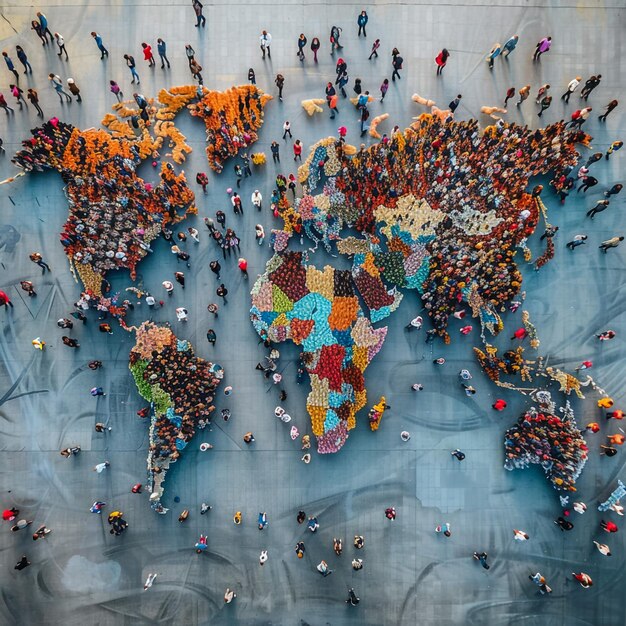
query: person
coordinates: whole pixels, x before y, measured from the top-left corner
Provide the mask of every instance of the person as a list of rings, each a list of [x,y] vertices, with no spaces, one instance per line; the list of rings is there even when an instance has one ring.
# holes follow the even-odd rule
[[[562,530],[560,531],[568,531],[572,530],[574,526],[573,523],[568,520],[564,519],[561,515],[553,522]]]
[[[97,46],[101,53],[101,61],[105,56],[109,57],[109,53],[103,43],[102,37],[96,32],[92,31],[90,34],[94,39]]]
[[[63,36],[59,33],[55,31],[54,36],[59,51],[57,56],[61,57],[64,53],[67,62],[69,59],[68,54],[65,46],[65,42]]]
[[[378,57],[378,50],[381,44],[380,43],[380,39],[376,39],[372,45],[371,52],[367,60],[371,60],[374,55],[377,59]]]
[[[196,175],[196,183],[200,185],[201,185],[202,188],[204,193],[207,194],[207,188],[209,181],[207,174],[203,172],[198,172]]]
[[[69,347],[74,348],[78,348],[81,346],[80,345],[77,339],[71,338],[67,336],[63,336],[62,339],[63,344]]]
[[[2,518],[5,521],[14,521],[15,519],[19,514],[19,510],[14,507],[10,508],[12,509],[6,509],[3,511]]]
[[[215,346],[216,342],[216,334],[214,330],[212,329],[208,329],[206,334],[207,340],[211,345]]]
[[[574,93],[578,87],[582,79],[580,76],[577,76],[568,83],[567,89],[565,93],[560,98],[569,104],[569,99],[572,93]]]
[[[207,504],[208,503],[202,502],[201,505],[200,514],[203,515],[207,513],[208,511],[212,509],[212,507]]]
[[[157,51],[159,55],[161,62],[161,69],[164,69],[165,63],[167,63],[167,67],[170,68],[170,63],[167,57],[166,52],[167,48],[166,43],[162,38],[157,38]]]
[[[342,552],[342,540],[334,537],[333,542],[333,549],[337,556],[340,556]]]
[[[195,27],[199,27],[201,24],[204,28],[206,24],[206,19],[203,13],[203,7],[202,3],[198,0],[192,0],[192,4],[197,20]]]
[[[145,61],[148,61],[150,67],[155,66],[155,62],[151,46],[145,42],[142,42],[141,45],[143,52]]]
[[[275,83],[278,89],[279,95],[279,99],[282,103],[282,93],[284,85],[285,80],[283,75],[279,73],[276,77],[275,79]]]
[[[609,160],[611,154],[616,151],[620,150],[623,146],[623,142],[621,141],[614,141],[616,142],[612,142],[607,151],[605,157],[606,160]]]
[[[318,564],[316,568],[320,573],[323,577],[327,577],[329,575],[333,573],[333,570],[329,569],[328,565],[325,560],[321,560],[319,564]]]
[[[224,594],[224,600],[225,604],[230,604],[233,600],[233,599],[237,597],[233,590],[229,588],[227,588]]]
[[[454,449],[456,450],[451,451],[451,455],[458,459],[459,461],[463,461],[464,460],[466,455],[459,449]]]
[[[366,27],[368,20],[368,16],[366,11],[362,10],[357,19],[358,29],[358,37],[360,37],[362,32],[365,38],[367,36],[366,31]]]
[[[201,534],[198,541],[195,545],[196,552],[199,554],[207,550],[208,548],[207,542],[207,538],[205,535]]]
[[[228,293],[228,289],[226,287],[223,283],[221,283],[216,290],[216,292],[217,296],[222,298],[224,304],[227,304],[227,300],[226,297]]]
[[[233,521],[235,525],[240,525],[242,522],[242,513],[239,511],[237,511],[234,516]]]
[[[248,263],[246,259],[242,257],[241,256],[238,260],[238,267],[244,277],[244,278],[248,278],[248,273],[247,271]]]
[[[503,106],[506,107],[507,105],[508,101],[514,97],[516,92],[515,87],[511,87],[507,90]]]
[[[592,219],[598,213],[603,211],[607,209],[610,204],[610,201],[606,199],[602,200],[598,200],[594,206],[585,214]]]
[[[507,407],[507,402],[502,399],[498,398],[492,405],[493,410],[502,411]]]
[[[443,532],[444,536],[449,537],[447,538],[451,537],[451,529],[450,531],[451,526],[449,522],[447,522],[443,525],[439,524],[435,527],[435,532],[439,534]]]
[[[294,161],[300,160],[301,163],[302,161],[302,153],[303,147],[301,141],[297,138],[293,145]]]
[[[400,436],[402,441],[404,442],[408,442],[410,439],[410,433],[407,431],[405,430],[401,432]]]
[[[60,77],[52,73],[47,76],[52,83],[53,87],[59,96],[61,103],[63,100],[62,96],[65,96],[67,102],[71,102],[72,100],[71,96],[63,90],[63,84]]]
[[[449,109],[450,109],[452,113],[454,113],[458,107],[462,98],[462,94],[458,94],[455,99],[450,102],[449,105]]]
[[[395,47],[392,53],[392,64],[393,70],[392,77],[392,81],[396,81],[395,80],[396,75],[398,79],[402,79],[400,75],[399,70],[401,70],[403,66],[403,59],[398,50]]]
[[[541,110],[538,114],[539,117],[542,117],[544,111],[548,109],[551,105],[552,100],[552,96],[548,95],[543,98],[542,99],[540,103]]]
[[[29,88],[27,92],[27,97],[28,99],[37,111],[38,116],[43,117],[44,115],[42,110],[39,104],[39,99],[38,92],[33,88]]]
[[[596,186],[599,181],[595,177],[589,176],[584,176],[582,179],[582,183],[577,190],[577,193],[581,191],[581,190],[585,193],[592,187]]]
[[[31,564],[28,560],[26,555],[23,555],[21,558],[14,567],[14,569],[19,570],[21,570],[27,567]]]
[[[616,236],[602,242],[599,248],[602,249],[605,254],[609,248],[615,248],[619,246],[620,242],[624,240],[624,236]]]
[[[93,471],[95,471],[98,473],[100,473],[110,466],[110,463],[107,461],[99,463],[95,467],[94,465]]]
[[[255,439],[252,432],[248,432],[244,434],[243,439],[243,440],[246,444],[250,444],[255,441]]]
[[[268,555],[267,550],[262,550],[260,554],[259,561],[260,565],[263,566],[267,560],[268,559]]]
[[[600,543],[594,540],[593,542],[597,548],[600,553],[605,556],[612,556],[612,554],[608,545]]]
[[[73,78],[68,78],[67,80],[68,88],[71,94],[75,96],[78,103],[82,102],[82,99],[80,95],[80,89],[76,83],[75,82]]]
[[[353,570],[357,571],[362,569],[363,567],[363,560],[359,558],[354,558],[351,563]]]
[[[342,29],[334,25],[331,28],[329,38],[331,46],[331,55],[333,55],[335,50],[339,50],[343,48],[340,44],[340,38]]]
[[[592,586],[593,582],[590,576],[584,572],[576,573],[573,572],[572,575],[574,579],[578,581],[583,588],[588,588]]]
[[[314,62],[316,63],[318,62],[317,53],[321,45],[320,42],[319,38],[315,37],[312,40],[311,45],[310,47],[313,53],[314,57]]]
[[[266,512],[260,512],[258,515],[258,529],[261,531],[265,529],[265,528],[268,524],[267,516]]]
[[[299,541],[296,545],[295,550],[298,558],[303,558],[305,550],[305,545],[303,541]]]
[[[153,583],[157,576],[157,573],[149,573],[144,584],[144,591],[152,587]]]
[[[380,101],[383,102],[389,87],[389,81],[386,77],[380,87],[381,98]]]
[[[316,517],[310,516],[308,519],[307,526],[308,530],[314,533],[318,530],[319,526],[319,524]]]
[[[253,192],[253,193],[251,197],[251,201],[254,207],[255,206],[260,212],[262,209],[262,196],[258,189]]]
[[[270,49],[272,38],[270,34],[265,30],[263,30],[259,39],[260,43],[260,47],[262,52],[262,59],[265,59],[266,51],[269,59],[271,59],[271,49]]]
[[[42,45],[46,45],[48,42],[47,36],[44,36],[44,35],[41,29],[41,25],[39,21],[35,20],[31,20],[31,30],[34,30],[35,32],[42,42]]]
[[[33,297],[37,295],[35,291],[33,283],[30,281],[21,281],[20,283],[22,290],[26,291],[29,297]]]
[[[47,343],[39,338],[41,337],[36,337],[38,338],[33,339],[31,343],[35,349],[42,351],[45,349],[46,344]]]
[[[473,558],[479,561],[483,568],[489,570],[490,566],[487,562],[488,553],[484,552],[479,553],[475,551],[473,554]]]
[[[573,503],[572,506],[575,512],[579,514],[584,514],[587,509],[586,503],[578,501]]]
[[[610,412],[606,413],[605,417],[607,420],[612,419],[623,420],[624,416],[624,411],[622,410],[617,410]]]
[[[488,65],[489,69],[492,70],[494,66],[495,57],[496,58],[499,56],[502,50],[502,47],[500,43],[495,43],[492,47],[486,58]]]
[[[538,571],[535,575],[529,575],[529,579],[539,586],[541,594],[551,593],[552,589],[547,585],[545,577]]]
[[[198,80],[199,85],[203,85],[203,79],[201,74],[202,68],[198,62],[193,58],[190,64],[190,70],[193,78]]]
[[[107,505],[106,504],[105,502],[99,501],[95,501],[92,505],[90,509],[90,512],[96,514],[101,514],[102,512],[102,508]]]
[[[604,198],[608,198],[613,195],[618,195],[621,191],[623,187],[623,185],[618,183],[618,184],[613,185],[610,189],[604,192]]]
[[[305,59],[304,49],[308,41],[304,33],[301,33],[298,38],[297,45],[298,48],[297,55],[302,63]]]
[[[32,73],[32,67],[29,62],[26,54],[21,46],[17,45],[16,47],[16,51],[18,59],[22,64],[24,68],[24,74],[28,74],[28,72]]]
[[[174,274],[175,279],[181,286],[183,290],[185,287],[185,277],[184,273],[180,271],[176,271]]]
[[[338,97],[336,93],[333,93],[328,100],[328,106],[330,110],[330,119],[335,119],[335,115],[339,113],[338,108]],[[294,158],[294,162],[299,155],[301,161],[301,147],[300,152],[297,156],[296,154],[296,148],[294,144]]]
[[[355,535],[353,544],[356,549],[362,549],[364,546],[364,537],[361,535]]]
[[[110,90],[116,97],[119,103],[120,102],[121,102],[123,97],[123,93],[120,88],[119,85],[113,80],[109,80],[110,86]]]
[[[47,42],[47,36],[50,35],[50,43],[53,39],[53,35],[48,26],[48,21],[46,15],[41,12],[37,12],[36,16],[39,20],[41,33],[45,36]]]
[[[533,55],[533,62],[540,60],[541,55],[549,51],[551,47],[552,43],[552,37],[545,37],[537,43],[535,51]]]
[[[99,422],[98,421],[95,425],[95,431],[100,433],[108,431],[110,432],[112,429],[111,427],[107,427],[106,424]]]
[[[438,54],[436,58],[435,57],[435,62],[437,66],[437,70],[436,74],[441,75],[445,67],[450,54],[447,49],[443,48]]]
[[[508,58],[509,54],[514,51],[518,43],[519,39],[519,35],[514,35],[506,41],[502,48],[502,53],[503,58]]]
[[[302,524],[305,520],[306,519],[306,515],[304,511],[299,511],[296,518],[298,523],[298,524]]]
[[[195,56],[195,51],[191,45],[186,43],[185,47],[185,51],[188,62],[189,67],[191,68],[192,61],[194,60]]]
[[[525,532],[520,530],[514,529],[513,528],[514,536],[514,540],[519,541],[526,541],[529,539],[529,535]]]
[[[574,250],[574,248],[584,244],[586,244],[587,236],[583,234],[579,234],[574,236],[572,240],[566,244],[566,247],[571,250]]]
[[[393,521],[395,521],[396,517],[396,511],[394,507],[389,507],[385,509],[385,516],[388,520]]]
[[[581,90],[580,97],[586,101],[587,101],[590,94],[601,82],[602,74],[592,75],[585,83],[585,84]]]
[[[123,57],[124,58],[133,78],[131,84],[135,84],[135,79],[137,80],[137,84],[140,84],[139,76],[136,70],[136,64],[133,56],[128,54],[124,54]]]
[[[357,597],[355,593],[353,588],[348,589],[348,598],[345,603],[352,605],[350,606],[356,606],[360,602],[360,598]]]
[[[287,133],[291,139],[292,137],[290,122],[286,120],[283,125],[283,139],[286,139]]]
[[[610,534],[618,532],[619,529],[615,523],[611,521],[605,522],[607,521],[602,520],[601,523],[601,528],[606,532]]]
[[[609,102],[605,109],[605,112],[597,118],[601,121],[605,122],[608,115],[612,111],[618,106],[618,100],[614,99]]]
[[[186,308],[182,307],[177,307],[175,313],[176,311],[176,316],[178,321],[181,322],[187,322],[188,318],[188,311]]]

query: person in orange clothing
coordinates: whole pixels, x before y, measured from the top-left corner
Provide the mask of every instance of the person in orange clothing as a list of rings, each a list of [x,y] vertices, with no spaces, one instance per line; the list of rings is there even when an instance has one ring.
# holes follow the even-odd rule
[[[597,401],[597,406],[600,408],[610,409],[613,406],[614,402],[610,397],[603,397]]]
[[[613,419],[621,420],[624,418],[624,414],[623,410],[615,410],[617,411],[610,412],[606,414],[606,418],[607,420],[612,418]]]
[[[586,425],[586,430],[595,433],[599,432],[600,428],[599,424],[596,422],[592,422]]]
[[[607,435],[607,438],[610,444],[615,445],[623,445],[626,440],[626,435],[619,433],[611,435]]]

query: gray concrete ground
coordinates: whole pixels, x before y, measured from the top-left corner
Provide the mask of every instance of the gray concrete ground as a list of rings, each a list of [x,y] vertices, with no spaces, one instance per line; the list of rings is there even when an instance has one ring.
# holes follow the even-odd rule
[[[153,318],[175,322],[174,307],[183,304],[190,310],[190,322],[175,329],[193,342],[199,355],[223,364],[235,393],[227,400],[234,417],[198,437],[170,473],[164,502],[173,509],[166,517],[153,514],[145,496],[130,494],[131,485],[145,478],[146,425],[134,414],[142,405],[126,366],[132,337],[117,328],[111,338],[98,333],[94,319],[74,331],[82,346],[76,351],[64,348],[54,321],[69,312],[79,293],[57,239],[67,211],[60,176],[36,173],[0,188],[0,285],[16,302],[13,312],[0,311],[0,410],[2,502],[54,530],[47,540],[33,543],[28,532],[12,534],[5,523],[0,539],[2,555],[0,621],[6,624],[437,624],[623,624],[624,540],[601,533],[596,505],[624,474],[623,452],[611,460],[597,455],[601,435],[589,436],[592,452],[576,495],[590,507],[571,533],[561,533],[551,522],[559,512],[558,498],[537,470],[509,473],[503,470],[502,435],[528,401],[508,393],[509,409],[498,415],[489,408],[497,392],[479,372],[471,356],[472,338],[455,339],[450,347],[426,346],[420,333],[405,334],[402,329],[419,307],[413,294],[388,321],[390,331],[381,353],[366,372],[370,401],[384,393],[392,407],[377,434],[370,433],[363,417],[341,453],[303,464],[285,426],[273,417],[276,393],[253,368],[263,353],[248,321],[249,287],[271,253],[254,243],[254,224],[260,220],[270,230],[273,218],[267,209],[260,217],[246,204],[244,218],[227,217],[240,234],[252,277],[247,284],[234,266],[224,273],[232,296],[215,324],[206,317],[216,286],[207,265],[216,252],[205,235],[193,251],[187,290],[177,292]],[[205,85],[219,89],[246,82],[248,66],[256,70],[258,84],[272,94],[275,73],[286,76],[285,101],[269,103],[258,148],[268,151],[286,118],[306,145],[337,131],[337,121],[349,128],[348,141],[358,143],[356,114],[342,101],[338,120],[306,117],[299,103],[304,98],[323,96],[324,82],[334,78],[334,62],[328,53],[328,31],[333,22],[343,27],[344,54],[352,81],[358,75],[373,93],[390,70],[390,49],[397,45],[406,60],[402,80],[392,86],[384,104],[372,108],[392,114],[383,130],[405,125],[422,110],[409,101],[415,91],[444,105],[461,92],[460,119],[479,115],[480,105],[499,105],[508,87],[549,82],[556,98],[544,117],[546,123],[568,116],[580,102],[576,94],[568,107],[558,99],[571,77],[601,72],[604,80],[589,101],[596,111],[624,92],[626,72],[622,59],[625,12],[622,2],[490,4],[375,3],[369,7],[368,39],[356,39],[356,3],[206,3],[207,28],[195,29],[191,4],[141,0],[101,4],[60,2],[43,8],[51,27],[64,35],[71,60],[66,63],[40,44],[29,26],[36,10],[22,3],[2,5],[1,49],[23,45],[35,70],[21,85],[38,87],[44,112],[83,127],[96,126],[114,100],[106,84],[114,77],[129,96],[132,90],[122,56],[127,51],[137,57],[142,92],[151,97],[159,88],[190,82],[183,44],[192,43],[205,70]],[[563,208],[546,192],[552,222],[559,225],[556,259],[537,274],[524,267],[527,305],[552,363],[571,367],[586,357],[594,361],[594,375],[624,408],[622,344],[625,337],[624,248],[600,254],[599,241],[623,232],[623,195],[591,223],[584,215],[606,186],[624,179],[624,151],[594,167],[602,184],[588,197],[573,197]],[[38,121],[31,107],[8,118],[0,112],[0,132],[8,154],[0,156],[0,180],[14,173],[9,156]],[[295,385],[295,349],[283,347],[281,364],[289,393],[286,405],[302,431],[306,430],[305,389]],[[156,292],[177,265],[162,241],[139,269],[144,286]],[[602,126],[594,116],[587,126],[599,151],[626,134],[626,118],[622,104]],[[232,164],[221,177],[211,176],[209,196],[199,198],[200,216],[187,222],[201,228],[201,217],[227,205],[226,187],[233,185]],[[177,122],[195,150],[184,168],[190,179],[206,167],[202,126],[181,115]],[[88,512],[95,498],[124,511],[131,528],[119,539],[108,534],[105,520]],[[83,90],[83,104],[60,105],[46,78],[50,71],[73,77]],[[140,43],[160,37],[167,41],[172,70],[149,69],[142,59]],[[483,58],[495,40],[502,42],[515,32],[521,36],[517,51],[489,72]],[[296,38],[301,31],[321,39],[320,64],[296,61]],[[268,200],[276,168],[270,163],[242,186],[244,200],[258,187]],[[478,393],[470,400],[462,394],[455,375],[462,366],[471,368]],[[535,66],[529,61],[536,42],[547,33],[554,37],[554,49]],[[351,571],[353,534],[365,534],[364,570]],[[591,397],[574,403],[580,425],[601,417]],[[261,62],[256,38],[263,27],[273,35],[272,61]],[[530,99],[506,118],[537,126],[535,105]],[[294,521],[299,508],[319,517],[320,531],[312,536]],[[444,45],[453,53],[441,79],[436,79],[433,58]],[[542,571],[555,593],[542,598],[527,574]],[[27,256],[41,250],[54,271],[42,277]],[[586,591],[567,577],[581,569],[593,576],[595,587]],[[102,34],[111,56],[103,62],[88,32],[95,29]],[[569,253],[564,243],[579,232],[589,234],[589,245]],[[470,556],[474,549],[487,550],[493,565],[487,573]],[[39,296],[29,301],[18,288],[20,279],[34,280]],[[198,557],[192,548],[200,533],[209,534],[209,553]],[[81,456],[65,461],[58,450],[73,443],[82,445]],[[600,345],[592,335],[611,326],[618,339]],[[313,568],[324,557],[336,573],[323,580]],[[353,585],[362,601],[355,610],[342,602]],[[592,538],[609,543],[614,555],[608,560],[595,549]],[[291,172],[291,145],[284,142],[281,172]],[[526,529],[532,539],[523,545],[513,541],[512,528]],[[29,341],[39,335],[49,343],[45,354],[33,351]],[[375,37],[383,40],[379,60],[366,61]],[[331,553],[333,536],[343,537],[346,548],[340,558]],[[258,511],[268,511],[269,527],[261,533],[255,528]],[[303,536],[308,550],[302,562],[297,559],[292,546]],[[435,524],[451,522],[452,538],[434,535]],[[159,572],[153,588],[144,594],[141,586],[148,572]],[[204,337],[209,324],[218,332],[217,346],[211,349]],[[94,433],[93,423],[106,420],[114,429],[107,435]],[[24,552],[33,566],[19,573],[12,567]],[[94,383],[106,387],[107,397],[95,399],[88,394]],[[395,524],[384,519],[383,510],[391,504],[399,511]],[[86,366],[93,357],[105,361],[104,369],[94,374]],[[239,597],[226,607],[221,599],[228,585]],[[240,437],[251,429],[257,444],[245,449]],[[99,476],[90,468],[107,458],[111,468]],[[468,455],[461,465],[448,452],[458,446]],[[139,305],[129,319],[138,322],[150,316]],[[113,276],[114,289],[129,286],[128,276]],[[237,509],[244,513],[244,525],[235,527],[230,520]],[[433,354],[447,357],[443,369],[431,365]],[[203,499],[214,505],[209,515],[198,515]],[[196,451],[202,440],[215,444],[206,455]],[[183,526],[176,516],[186,506],[192,513]],[[268,548],[269,563],[259,568],[258,554]],[[0,67],[3,94],[12,75]],[[398,436],[406,427],[413,435],[405,445]],[[416,380],[426,387],[419,395],[409,390]]]

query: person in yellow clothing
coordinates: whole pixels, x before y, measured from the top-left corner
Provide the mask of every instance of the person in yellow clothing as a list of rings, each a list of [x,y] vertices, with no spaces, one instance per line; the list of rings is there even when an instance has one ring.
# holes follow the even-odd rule
[[[234,524],[239,525],[241,524],[242,520],[242,513],[239,511],[237,511],[234,516],[233,520]]]
[[[609,397],[603,397],[597,401],[597,406],[600,408],[605,408],[607,409],[612,407],[614,403],[614,401]]]
[[[37,338],[33,339],[31,343],[35,349],[44,350],[46,344],[44,340],[43,342],[38,336]]]

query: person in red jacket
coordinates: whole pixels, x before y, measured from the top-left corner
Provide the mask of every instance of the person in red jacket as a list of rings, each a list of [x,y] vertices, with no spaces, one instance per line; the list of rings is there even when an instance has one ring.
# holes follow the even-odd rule
[[[622,410],[615,410],[615,411],[607,413],[606,415],[606,419],[613,419],[622,420],[624,417],[624,411]]]
[[[516,330],[511,338],[511,340],[517,339],[522,340],[526,338],[528,334],[525,328],[521,327]]]
[[[619,530],[617,526],[614,522],[610,521],[607,522],[603,520],[602,519],[601,524],[602,529],[609,533],[615,533]]]
[[[245,278],[248,278],[247,267],[248,267],[248,263],[246,259],[242,257],[238,259],[238,266]]]
[[[498,411],[502,411],[506,408],[507,404],[503,399],[496,399],[496,401],[492,404],[492,408]]]
[[[150,45],[144,42],[141,45],[143,50],[144,56],[144,60],[148,61],[149,62],[149,66],[153,66],[155,65],[155,61],[153,56],[152,49]]]
[[[302,146],[301,142],[298,138],[294,143],[293,147],[294,157],[294,161],[298,160],[302,161],[301,155],[302,153]]]
[[[9,297],[5,292],[0,290],[0,306],[5,306],[6,309],[10,306],[12,309],[14,306]]]

